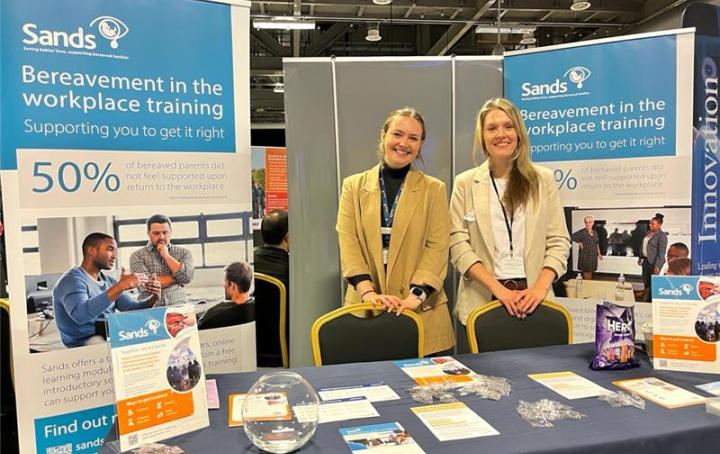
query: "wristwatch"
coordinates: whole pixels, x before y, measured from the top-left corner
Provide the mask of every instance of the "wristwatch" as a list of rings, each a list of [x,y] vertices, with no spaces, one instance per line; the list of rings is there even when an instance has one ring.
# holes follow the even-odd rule
[[[416,297],[420,300],[421,304],[424,303],[427,298],[427,294],[426,293],[422,288],[418,287],[412,287],[410,293]]]

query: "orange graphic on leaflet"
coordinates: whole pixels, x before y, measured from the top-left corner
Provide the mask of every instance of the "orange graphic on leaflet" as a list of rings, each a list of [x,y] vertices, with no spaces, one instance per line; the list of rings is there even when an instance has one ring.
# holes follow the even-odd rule
[[[671,359],[693,361],[703,361],[712,362],[716,360],[717,354],[716,345],[706,343],[694,337],[678,336],[653,335],[653,353],[655,358]]]
[[[117,409],[119,434],[123,435],[152,427],[192,415],[194,410],[193,393],[177,393],[171,390],[165,390],[157,392],[134,397],[117,402]]]
[[[438,376],[418,377],[413,380],[419,385],[443,384],[448,383],[457,383],[473,381],[472,377],[464,375],[460,376]]]

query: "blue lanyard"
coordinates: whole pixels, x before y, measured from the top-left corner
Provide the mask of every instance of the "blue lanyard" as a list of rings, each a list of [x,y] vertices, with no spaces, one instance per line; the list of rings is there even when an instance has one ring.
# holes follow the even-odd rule
[[[383,218],[385,227],[392,227],[397,206],[404,186],[405,180],[402,182],[393,202],[392,207],[389,207],[387,197],[383,175],[381,170],[380,179],[381,195]],[[389,246],[389,239],[390,235],[383,234],[383,243],[387,243]]]

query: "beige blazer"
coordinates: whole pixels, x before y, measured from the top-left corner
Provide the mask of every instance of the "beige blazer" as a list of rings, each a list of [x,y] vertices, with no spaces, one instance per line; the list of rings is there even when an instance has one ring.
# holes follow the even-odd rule
[[[368,171],[344,179],[336,227],[339,239],[342,273],[345,278],[368,273],[379,292],[405,298],[409,295],[410,284],[428,285],[437,290],[416,311],[423,319],[425,330],[425,353],[429,354],[449,349],[454,345],[454,335],[443,284],[447,273],[448,257],[449,221],[445,215],[447,208],[446,187],[443,182],[413,169],[407,175],[395,215],[389,249],[387,273],[383,264],[381,229],[381,194],[379,182],[379,164]],[[349,285],[345,298],[345,304],[354,304],[362,301],[353,287]]]
[[[450,242],[450,257],[452,263],[462,277],[474,263],[480,262],[494,275],[494,240],[490,210],[491,185],[487,161],[478,167],[464,172],[456,177],[451,199],[450,214],[451,229]],[[534,166],[540,177],[540,187],[537,203],[530,201],[526,207],[526,224],[524,262],[529,287],[533,285],[544,267],[552,268],[559,278],[567,271],[567,260],[570,248],[570,240],[566,225],[563,208],[552,172],[544,167]],[[469,313],[476,308],[488,303],[491,299],[491,292],[477,281],[461,277],[459,285],[456,314],[461,324],[466,324]],[[552,288],[548,296],[553,297]]]

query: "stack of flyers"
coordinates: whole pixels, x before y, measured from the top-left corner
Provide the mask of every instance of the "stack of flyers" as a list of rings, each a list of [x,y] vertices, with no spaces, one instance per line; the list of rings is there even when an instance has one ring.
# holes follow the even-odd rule
[[[460,362],[449,356],[422,359],[412,359],[395,361],[395,364],[399,367],[419,385],[425,385],[455,383],[461,383],[473,381],[476,374],[471,370]]]

